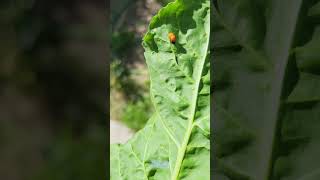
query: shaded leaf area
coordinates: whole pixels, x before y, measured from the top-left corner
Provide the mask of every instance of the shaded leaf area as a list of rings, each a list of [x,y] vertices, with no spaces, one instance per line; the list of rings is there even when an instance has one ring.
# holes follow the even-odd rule
[[[210,179],[210,125],[209,121],[210,115],[210,64],[209,57],[210,13],[210,5],[209,0],[202,0],[198,1],[188,0],[179,0],[170,3],[164,8],[152,19],[147,33],[144,38],[143,45],[145,49],[145,56],[149,70],[151,83],[150,87],[151,97],[155,112],[144,128],[125,144],[121,145],[112,145],[111,150],[111,179],[169,179],[173,180],[180,179]],[[177,40],[175,44],[171,43],[168,38],[169,32],[173,32],[176,36]]]
[[[320,178],[320,166],[317,154],[320,149],[320,129],[319,89],[320,82],[319,69],[320,65],[319,52],[320,35],[318,26],[319,20],[320,5],[315,1],[304,1],[300,0],[288,1],[282,1],[270,0],[266,1],[252,0],[219,0],[214,3],[212,15],[212,24],[211,31],[213,35],[212,39],[213,61],[213,90],[215,95],[213,101],[213,165],[211,170],[213,175],[216,179],[233,180],[314,180]]]

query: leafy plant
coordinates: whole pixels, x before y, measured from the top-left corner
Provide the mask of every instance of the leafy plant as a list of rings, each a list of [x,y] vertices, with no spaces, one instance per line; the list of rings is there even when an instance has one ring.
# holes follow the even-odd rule
[[[132,78],[132,72],[126,64],[122,61],[118,59],[116,59],[111,63],[110,70],[111,68],[110,77],[110,82],[111,88],[113,88],[116,90],[121,91],[127,100],[132,101],[136,101],[140,99],[142,99],[143,89],[139,84],[135,83],[133,79]]]
[[[119,90],[124,89],[127,82],[130,82],[130,71],[125,64],[122,63],[121,60],[117,59],[115,59],[111,62],[110,66],[111,72],[110,71],[111,77],[111,84],[110,82],[111,87]]]
[[[147,33],[144,38],[143,44],[145,49],[145,56],[150,74],[150,81],[151,97],[155,112],[144,128],[125,144],[117,144],[111,146],[111,179],[130,179],[134,180],[157,179],[161,180],[168,179],[174,180],[179,179],[188,179],[192,180],[197,179],[206,180],[210,179],[210,138],[210,60],[209,52],[210,22],[210,0],[177,0],[164,7],[152,20]],[[169,42],[168,36],[169,32],[173,32],[177,38],[175,45]]]
[[[213,142],[213,163],[212,172],[214,179],[251,180],[311,180],[320,179],[319,166],[320,158],[317,154],[320,150],[320,123],[319,119],[320,107],[320,78],[319,74],[320,66],[320,57],[319,53],[320,41],[319,21],[320,1],[286,0],[216,0],[213,7],[212,33],[214,34],[212,40],[213,60],[213,88],[215,96],[214,101]]]
[[[132,48],[132,47],[135,43],[135,39],[134,34],[133,32],[120,31],[122,32],[116,32],[112,33],[111,45],[112,43],[111,49],[113,54],[119,57],[121,57],[126,54],[126,50],[127,51]]]
[[[111,79],[111,88],[122,92],[126,99],[135,101],[142,98],[142,89],[132,78],[132,68],[130,65],[130,61],[126,61],[128,55],[128,51],[132,48],[135,43],[135,38],[133,32],[128,32],[122,31],[124,32],[114,32],[112,35],[112,48],[111,46],[112,54],[112,60],[110,68],[111,72],[110,71]]]
[[[151,111],[151,105],[152,107],[150,100],[146,98],[148,97],[143,97],[143,98],[139,100],[136,102],[131,102],[125,107],[124,112],[122,116],[121,121],[125,123],[128,127],[135,130],[139,130],[144,127],[147,122],[149,117],[150,117]]]

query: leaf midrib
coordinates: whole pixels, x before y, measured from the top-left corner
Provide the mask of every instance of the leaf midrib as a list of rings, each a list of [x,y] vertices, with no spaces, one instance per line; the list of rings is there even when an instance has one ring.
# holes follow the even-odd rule
[[[198,79],[195,82],[196,88],[195,86],[193,95],[192,99],[193,99],[191,106],[192,114],[191,112],[190,118],[188,122],[188,127],[183,140],[181,147],[178,151],[178,153],[174,169],[173,174],[171,179],[173,180],[177,180],[179,175],[180,170],[184,157],[186,150],[191,134],[193,127],[196,111],[199,94],[199,89],[202,76],[206,60],[208,54],[210,38],[210,29],[206,40],[206,49],[204,52],[206,53],[201,60],[201,70],[200,70],[198,75],[197,76]],[[210,16],[209,17],[209,25],[210,23]],[[210,9],[208,13],[210,15]]]
[[[234,39],[244,48],[255,55],[258,61],[262,61],[266,60],[270,63],[272,68],[267,69],[269,73],[273,73],[269,77],[269,83],[272,85],[268,95],[267,108],[265,112],[260,112],[266,115],[259,120],[267,124],[261,125],[263,131],[257,138],[261,138],[259,144],[259,154],[262,155],[261,159],[257,157],[258,163],[256,166],[256,171],[249,172],[254,180],[269,180],[272,176],[273,165],[274,161],[273,156],[274,154],[277,130],[277,126],[279,126],[280,121],[279,117],[281,104],[281,97],[287,63],[291,54],[290,50],[293,42],[298,17],[302,2],[302,0],[285,0],[281,1],[277,0],[272,0],[273,10],[277,11],[272,13],[272,18],[278,20],[269,21],[267,32],[266,44],[269,55],[268,59],[260,58],[259,53],[241,40],[226,23],[224,23],[221,15],[217,11],[217,15],[220,19],[225,30],[229,32]],[[280,44],[277,38],[279,32],[288,39],[280,39],[283,40]],[[279,17],[283,20],[282,24],[277,24]],[[279,58],[277,52],[281,52]],[[283,19],[284,15],[287,19]],[[274,16],[275,13],[279,16]],[[280,32],[275,31],[273,32],[274,29]],[[293,19],[289,19],[293,16]],[[272,49],[276,47],[276,50]],[[272,62],[269,60],[275,60]]]
[[[264,138],[261,145],[261,150],[269,149],[266,156],[262,156],[265,167],[261,169],[260,176],[258,179],[268,180],[272,177],[273,165],[274,161],[273,157],[275,149],[276,139],[277,130],[280,122],[280,117],[281,97],[284,80],[286,69],[290,56],[290,51],[293,41],[300,10],[302,4],[302,0],[297,0],[294,2],[290,1],[289,5],[284,1],[274,0],[272,4],[275,11],[271,14],[273,15],[271,19],[267,31],[266,43],[269,42],[271,46],[279,44],[284,46],[277,47],[277,51],[274,51],[272,48],[267,46],[266,48],[271,48],[269,54],[270,59],[273,59],[275,65],[272,71],[273,78],[270,80],[275,80],[272,87],[270,92],[271,96],[268,102],[268,109],[266,109],[266,117],[265,122],[272,122],[270,126],[264,129],[265,131]],[[287,41],[283,44],[279,43],[277,44],[274,38],[278,37],[277,31],[272,30],[276,28],[282,28],[278,26],[281,19],[284,16],[289,19],[283,19],[281,20],[286,21],[281,23],[287,23],[286,29],[281,29],[281,33],[285,33],[283,35],[285,38],[287,35]],[[290,14],[284,14],[284,10],[285,9],[290,9],[290,5],[293,11],[287,11],[285,12]],[[281,52],[279,56],[278,56],[277,52]],[[272,137],[270,142],[269,137]],[[282,16],[280,19],[279,16]]]

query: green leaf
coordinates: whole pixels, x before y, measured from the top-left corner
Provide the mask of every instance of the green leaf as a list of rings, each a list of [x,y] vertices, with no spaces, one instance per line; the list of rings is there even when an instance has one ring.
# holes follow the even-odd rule
[[[320,38],[318,19],[320,14],[319,1],[285,0],[217,0],[213,8],[212,48],[213,52],[213,90],[214,94],[213,113],[213,164],[211,171],[214,179],[233,180],[315,180],[320,179],[320,158],[318,154],[320,150],[320,102],[320,58],[319,54]],[[306,35],[306,32],[313,32]]]
[[[149,179],[162,180],[168,179],[175,180],[179,179],[192,180],[197,179],[206,180],[210,180],[210,65],[209,45],[210,35],[210,0],[177,0],[163,8],[151,21],[148,31],[144,38],[143,45],[145,49],[145,56],[149,70],[152,101],[156,111],[152,118],[148,121],[147,125],[125,144],[119,145],[112,145],[111,150],[111,179],[145,180]],[[176,41],[174,44],[170,42],[168,36],[169,32],[173,32],[176,36]]]

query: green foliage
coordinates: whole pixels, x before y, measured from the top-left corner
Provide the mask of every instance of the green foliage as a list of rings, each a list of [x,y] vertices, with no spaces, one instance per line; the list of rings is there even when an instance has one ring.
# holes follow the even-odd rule
[[[143,88],[136,83],[134,81],[131,76],[132,74],[131,70],[129,70],[128,66],[125,64],[120,60],[114,60],[111,64],[111,78],[110,87],[122,92],[125,97],[128,101],[136,101],[142,98],[143,96]]]
[[[111,47],[113,59],[112,60],[110,70],[111,68],[111,84],[110,82],[111,88],[115,88],[117,90],[122,91],[128,100],[134,100],[134,101],[142,97],[142,90],[140,86],[135,83],[131,77],[132,73],[131,71],[130,63],[125,61],[128,57],[125,57],[128,55],[128,51],[131,49],[135,42],[135,38],[133,33],[131,32],[114,32],[112,38],[112,47]]]
[[[115,88],[119,90],[123,89],[130,80],[129,78],[130,76],[130,72],[128,68],[122,63],[121,64],[121,60],[117,59],[116,59],[112,61],[110,65],[111,75],[111,80],[110,84],[111,88]]]
[[[213,8],[212,43],[213,56],[214,110],[213,132],[214,152],[212,173],[215,179],[272,180],[314,180],[320,178],[319,170],[320,132],[319,114],[320,110],[319,97],[320,78],[319,73],[320,65],[319,46],[320,48],[319,17],[320,11],[318,5],[314,5],[315,1],[290,0],[269,0],[265,1],[255,0],[217,0]]]
[[[210,179],[210,121],[210,61],[209,54],[210,18],[210,0],[178,0],[173,3],[170,3],[157,14],[152,20],[147,33],[144,38],[145,57],[148,65],[150,76],[151,97],[155,112],[145,127],[136,134],[133,138],[123,145],[116,144],[111,146],[111,180],[121,179],[136,180],[159,179],[159,180],[168,179],[174,180],[181,179],[188,179],[192,180],[197,179],[206,180]],[[169,32],[174,32],[177,37],[177,41],[174,45],[169,42],[168,35]]]
[[[124,32],[115,32],[112,34],[111,45],[112,45],[111,47],[112,53],[113,53],[118,56],[121,57],[126,54],[126,50],[127,51],[134,45],[135,41],[134,33],[130,32],[122,31]]]
[[[150,98],[145,97],[135,102],[131,102],[126,106],[122,115],[121,120],[123,122],[130,128],[134,130],[139,130],[144,127],[150,116],[152,109],[151,110],[152,105],[149,99]]]

